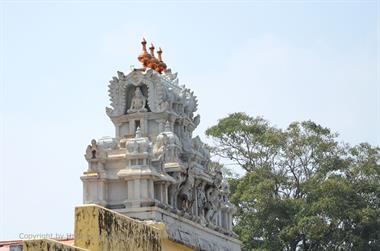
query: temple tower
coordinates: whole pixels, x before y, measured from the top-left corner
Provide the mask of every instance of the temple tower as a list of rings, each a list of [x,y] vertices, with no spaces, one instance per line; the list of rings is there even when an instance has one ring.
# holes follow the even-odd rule
[[[142,40],[142,53],[137,58],[142,64],[142,68],[133,70],[126,75],[120,71],[110,82],[109,91],[111,106],[106,108],[106,112],[115,127],[115,136],[92,140],[85,153],[85,157],[88,162],[88,169],[81,177],[83,184],[83,203],[95,203],[136,219],[160,222],[164,223],[170,239],[176,241],[196,250],[240,250],[240,242],[235,239],[236,235],[232,231],[232,215],[235,209],[228,199],[229,187],[223,179],[221,171],[210,166],[210,155],[199,137],[193,137],[193,132],[200,122],[200,116],[195,114],[198,106],[197,99],[192,91],[179,83],[176,73],[172,73],[163,61],[160,47],[155,58],[153,44],[147,52],[146,40]]]

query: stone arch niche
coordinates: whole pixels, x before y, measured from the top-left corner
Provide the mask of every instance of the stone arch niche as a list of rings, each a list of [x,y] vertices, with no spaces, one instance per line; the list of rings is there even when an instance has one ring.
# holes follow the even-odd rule
[[[147,100],[148,98],[148,88],[146,84],[139,83],[141,84],[137,85],[136,86],[131,84],[126,86],[125,91],[126,105],[125,109],[124,114],[128,114],[128,109],[130,109],[131,105],[132,99],[134,96],[136,88],[140,88],[141,91],[143,95]],[[151,110],[148,104],[148,102],[146,102],[145,106],[145,110],[146,108],[148,112],[151,112]]]

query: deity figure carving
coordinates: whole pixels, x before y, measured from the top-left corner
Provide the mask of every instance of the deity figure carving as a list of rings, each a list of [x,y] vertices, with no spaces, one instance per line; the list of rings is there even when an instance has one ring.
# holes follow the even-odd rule
[[[170,105],[169,101],[165,100],[163,101],[161,101],[159,105],[159,109],[162,111],[164,111],[169,110],[170,106]]]
[[[169,187],[168,194],[172,205],[174,209],[177,209],[178,204],[177,201],[178,196],[180,187],[185,182],[186,178],[187,178],[185,173],[181,172],[174,172],[170,175],[175,179],[175,183],[174,183]]]
[[[161,100],[159,104],[159,107],[160,111],[166,111],[171,110],[173,103],[175,99],[175,95],[171,92],[165,88],[164,87],[161,91]]]
[[[168,138],[167,135],[162,133],[163,134],[161,134],[157,136],[156,141],[153,147],[153,155],[155,158],[155,159],[165,162],[165,158],[166,148],[168,142]]]
[[[216,213],[219,207],[219,191],[215,187],[211,187],[206,190],[206,196],[207,200],[205,205],[206,213],[205,217],[207,221],[211,224],[214,219]]]
[[[193,193],[194,191],[194,187],[195,181],[194,176],[192,172],[191,167],[188,167],[187,172],[186,180],[180,185],[179,192],[179,197],[181,205],[181,207],[183,211],[191,214],[191,208],[193,204],[195,198]]]
[[[217,189],[221,189],[222,185],[223,177],[223,175],[219,167],[216,171],[215,169],[214,180],[214,184]]]
[[[164,163],[177,162],[178,162],[181,148],[181,142],[176,134],[171,130],[170,124],[167,120],[164,131],[157,136],[156,141],[156,142],[153,149],[153,153],[157,160],[159,157]]]
[[[85,157],[86,159],[89,163],[89,170],[92,171],[101,171],[103,163],[107,157],[107,155],[103,148],[99,145],[95,139],[91,139],[91,144],[87,146]]]
[[[227,204],[228,202],[229,204],[228,198],[230,191],[228,182],[224,181],[223,181],[221,185],[221,192],[220,190],[221,196],[221,200],[222,202]]]
[[[183,147],[183,151],[186,152],[192,152],[192,141],[190,132],[187,129],[185,132],[184,130],[183,140],[182,138]]]
[[[91,140],[91,145],[88,145],[87,149],[86,150],[86,159],[96,159],[98,156],[98,149],[99,151],[96,140],[94,139]]]
[[[169,162],[178,162],[180,154],[181,147],[181,143],[178,137],[172,132],[168,135],[168,143],[167,156],[166,161]]]
[[[197,209],[198,215],[200,218],[200,222],[201,224],[205,224],[206,219],[205,218],[204,207],[205,209],[206,201],[207,201],[206,196],[204,189],[205,182],[200,182],[196,188]]]
[[[186,88],[184,88],[181,93],[181,96],[184,101],[184,105],[185,105],[184,109],[184,113],[191,118],[193,118],[193,115],[196,110],[197,110],[197,106],[198,106],[196,97],[194,94],[194,92]]]
[[[148,110],[145,108],[146,104],[146,100],[147,100],[142,93],[140,88],[138,87],[136,87],[134,96],[133,97],[131,101],[131,105],[127,112],[129,113],[140,112],[145,112]]]

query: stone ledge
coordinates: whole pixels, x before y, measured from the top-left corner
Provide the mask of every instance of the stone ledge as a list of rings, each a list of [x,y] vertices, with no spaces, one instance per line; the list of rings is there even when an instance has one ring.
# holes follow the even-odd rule
[[[229,236],[217,231],[207,227],[203,226],[202,225],[198,223],[168,211],[156,206],[152,206],[154,207],[124,208],[118,208],[112,209],[119,213],[123,215],[127,214],[131,217],[135,219],[142,220],[158,220],[153,217],[155,217],[154,212],[158,212],[162,214],[167,215],[177,220],[191,225],[196,228],[201,229],[212,234],[220,236],[220,237],[234,242],[241,243],[240,241],[234,238],[236,236]],[[139,218],[141,217],[140,213],[144,213],[145,212],[147,213],[146,217]]]
[[[126,214],[130,217],[142,220],[156,221],[165,224],[167,233],[170,240],[177,242],[197,250],[224,251],[240,251],[241,242],[238,240],[232,237],[203,226],[190,220],[157,207],[143,207],[139,208],[135,208],[117,209],[116,211],[122,214]]]

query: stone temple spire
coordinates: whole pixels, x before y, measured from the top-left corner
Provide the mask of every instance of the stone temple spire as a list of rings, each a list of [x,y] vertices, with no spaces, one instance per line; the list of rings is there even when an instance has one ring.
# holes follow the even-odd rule
[[[115,127],[115,136],[92,141],[87,148],[85,156],[88,163],[88,168],[81,177],[84,189],[84,202],[102,205],[127,216],[145,221],[152,221],[164,224],[169,238],[194,250],[214,251],[219,250],[240,251],[240,245],[233,230],[232,216],[237,209],[228,201],[228,185],[224,184],[221,170],[210,166],[210,154],[206,146],[198,136],[192,136],[200,121],[200,116],[196,114],[198,105],[197,98],[191,90],[180,84],[176,73],[171,72],[163,61],[161,47],[155,56],[154,44],[147,48],[147,42],[144,38],[141,43],[143,49],[137,59],[144,65],[142,69],[130,71],[127,75],[119,71],[109,84],[110,107],[106,108],[106,112]]]

